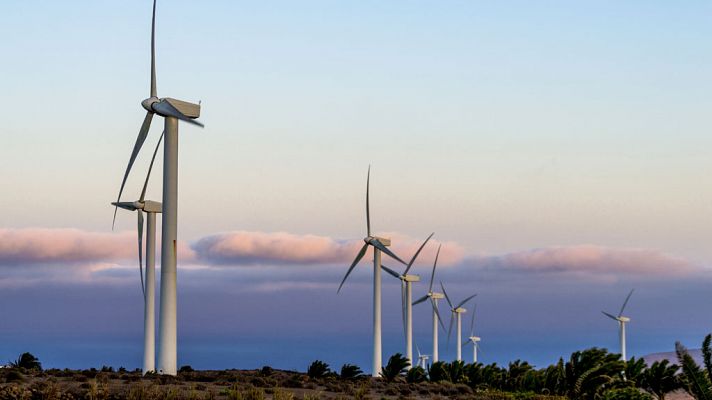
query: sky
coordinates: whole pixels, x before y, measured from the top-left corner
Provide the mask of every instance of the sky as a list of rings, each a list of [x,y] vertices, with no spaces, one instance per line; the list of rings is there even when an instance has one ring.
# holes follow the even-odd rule
[[[711,329],[707,309],[712,262],[712,201],[709,120],[712,60],[711,3],[650,1],[518,1],[202,2],[158,0],[156,35],[158,95],[202,103],[203,129],[181,124],[179,180],[179,363],[201,368],[255,368],[263,365],[302,370],[316,357],[336,366],[346,362],[370,366],[371,290],[367,256],[339,294],[335,292],[365,233],[364,197],[367,167],[371,165],[371,212],[374,231],[392,238],[394,251],[408,258],[431,231],[436,234],[413,269],[426,281],[438,243],[444,246],[436,276],[457,300],[478,292],[476,330],[482,338],[482,361],[504,363],[519,358],[543,366],[580,348],[617,346],[616,326],[599,311],[617,311],[630,288],[636,289],[629,305],[628,354],[637,356],[672,349],[676,339],[694,348]],[[3,121],[0,161],[0,361],[30,350],[50,367],[140,366],[143,317],[136,254],[134,214],[120,212],[113,232],[111,207],[145,111],[139,106],[149,90],[150,1],[10,1],[0,16],[1,51],[0,105]],[[384,355],[403,351],[398,284],[384,276]],[[128,181],[124,199],[138,195],[161,125],[156,123]],[[415,307],[415,338],[421,350],[431,348],[429,310]],[[149,185],[148,198],[161,200],[160,172]],[[418,297],[426,290],[423,283],[413,290]]]

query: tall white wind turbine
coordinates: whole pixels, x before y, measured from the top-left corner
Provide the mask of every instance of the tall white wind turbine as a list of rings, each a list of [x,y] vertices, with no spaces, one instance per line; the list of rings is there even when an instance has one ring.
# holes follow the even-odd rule
[[[627,305],[629,300],[632,295],[634,290],[631,290],[625,300],[617,317],[611,314],[604,311],[601,312],[608,317],[618,322],[619,326],[619,335],[620,343],[621,357],[623,361],[627,361],[626,350],[626,343],[625,324],[629,322],[630,318],[623,316],[624,309]]]
[[[367,235],[364,239],[364,244],[358,253],[340,284],[337,293],[340,291],[344,283],[354,268],[364,256],[367,251],[369,246],[373,247],[373,350],[372,377],[378,377],[381,371],[382,363],[381,322],[381,253],[384,253],[403,264],[407,264],[387,248],[391,243],[390,239],[378,237],[371,234],[369,197],[370,177],[370,165],[367,176],[366,205]]]
[[[467,340],[463,345],[463,347],[472,342],[473,348],[473,364],[477,364],[478,360],[479,342],[482,341],[480,337],[474,335],[474,324],[476,312],[476,305],[474,305],[472,314],[470,331],[470,335]]]
[[[442,293],[433,292],[433,288],[434,276],[441,247],[441,244],[438,248],[434,262],[427,294],[412,303],[414,305],[421,303],[429,299],[432,307],[432,334],[433,354],[432,352],[433,362],[439,362],[438,333],[438,325],[442,326],[443,330],[445,329],[444,324],[440,315],[438,307],[438,300],[445,298]]]
[[[476,293],[468,297],[455,306],[453,304],[448,296],[443,284],[440,282],[442,290],[449,305],[451,309],[451,318],[449,327],[448,332],[448,342],[449,344],[451,329],[452,331],[453,320],[456,320],[457,326],[457,334],[456,349],[457,355],[456,360],[461,362],[462,358],[462,332],[461,334],[462,326],[462,315],[468,311],[462,307],[470,300],[476,296]]]
[[[422,243],[407,265],[402,275],[383,265],[381,266],[387,273],[401,281],[401,296],[402,306],[401,308],[404,332],[406,341],[406,357],[409,363],[408,369],[415,365],[413,362],[413,350],[412,352],[413,342],[412,315],[412,282],[420,282],[420,277],[416,275],[409,275],[408,273],[423,248],[435,233],[431,233],[429,237]]]
[[[138,236],[138,249],[141,284],[144,300],[144,342],[143,373],[155,372],[155,264],[156,242],[156,214],[162,212],[162,206],[160,202],[145,200],[146,191],[154,161],[163,136],[161,135],[153,155],[140,197],[136,202],[112,202],[115,207],[137,212],[138,222],[137,226]],[[144,211],[148,218],[146,229],[146,261],[145,278],[143,268],[143,243]]]
[[[169,375],[177,375],[177,273],[176,263],[177,243],[177,226],[178,120],[202,127],[201,123],[194,120],[200,116],[200,105],[170,98],[157,98],[155,58],[155,30],[156,0],[154,0],[153,5],[151,37],[151,72],[150,97],[140,102],[147,113],[142,124],[126,169],[117,200],[118,203],[133,164],[148,134],[153,116],[156,114],[164,118],[164,129],[165,141],[164,145],[163,176],[161,268],[161,281],[159,327],[158,372]]]

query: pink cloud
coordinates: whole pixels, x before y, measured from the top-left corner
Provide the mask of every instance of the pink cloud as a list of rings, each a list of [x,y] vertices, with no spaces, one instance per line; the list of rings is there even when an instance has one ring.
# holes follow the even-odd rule
[[[135,232],[108,233],[84,231],[76,229],[27,228],[23,229],[0,229],[0,265],[43,264],[79,264],[120,262],[137,259],[137,238]],[[193,254],[186,244],[178,243],[179,259],[192,259]]]
[[[199,259],[209,263],[232,265],[253,264],[295,264],[299,265],[318,264],[349,263],[355,257],[363,243],[360,239],[344,241],[323,236],[309,235],[299,235],[283,232],[270,233],[258,232],[236,231],[209,236],[197,242],[192,246]],[[393,243],[392,250],[407,262],[423,241],[399,234],[391,235]],[[462,247],[453,242],[444,243],[440,256],[440,263],[447,265],[461,261],[464,253]],[[434,259],[438,242],[432,240],[419,256],[419,264],[430,264]]]
[[[491,257],[478,257],[470,260],[474,265],[496,269],[530,272],[551,272],[595,274],[648,275],[663,276],[686,275],[703,270],[700,267],[683,258],[667,254],[656,250],[633,248],[615,248],[593,245],[578,245],[574,246],[541,248]]]

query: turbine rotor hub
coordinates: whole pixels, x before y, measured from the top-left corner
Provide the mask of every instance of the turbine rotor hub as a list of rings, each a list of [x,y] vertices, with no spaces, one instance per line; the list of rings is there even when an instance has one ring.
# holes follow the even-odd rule
[[[150,112],[155,112],[152,107],[153,104],[160,102],[160,99],[156,97],[151,97],[142,101],[141,104],[143,108]]]

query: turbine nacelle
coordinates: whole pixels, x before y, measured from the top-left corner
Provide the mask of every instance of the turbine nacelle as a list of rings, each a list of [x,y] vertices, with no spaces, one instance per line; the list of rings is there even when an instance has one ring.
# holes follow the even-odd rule
[[[391,245],[391,241],[390,238],[385,238],[374,236],[367,236],[367,237],[363,239],[366,244],[372,245],[374,241],[380,242],[382,245],[387,247]]]
[[[481,338],[476,336],[470,336],[468,339],[473,342],[477,342],[481,341]]]
[[[131,211],[142,210],[148,213],[162,213],[162,203],[154,201],[147,200],[145,201],[123,202],[112,202],[111,204],[117,207],[127,210]]]
[[[427,296],[431,298],[432,299],[444,299],[445,297],[442,293],[434,292],[429,292]]]
[[[454,309],[451,311],[454,313],[460,314],[458,313],[466,313],[467,311],[468,310],[462,307],[458,307]]]
[[[400,279],[405,282],[418,282],[420,281],[420,277],[417,275],[412,275],[409,274],[405,275],[401,275],[401,277]]]
[[[630,318],[621,316],[620,315],[617,319],[619,322],[624,323],[630,322]]]

